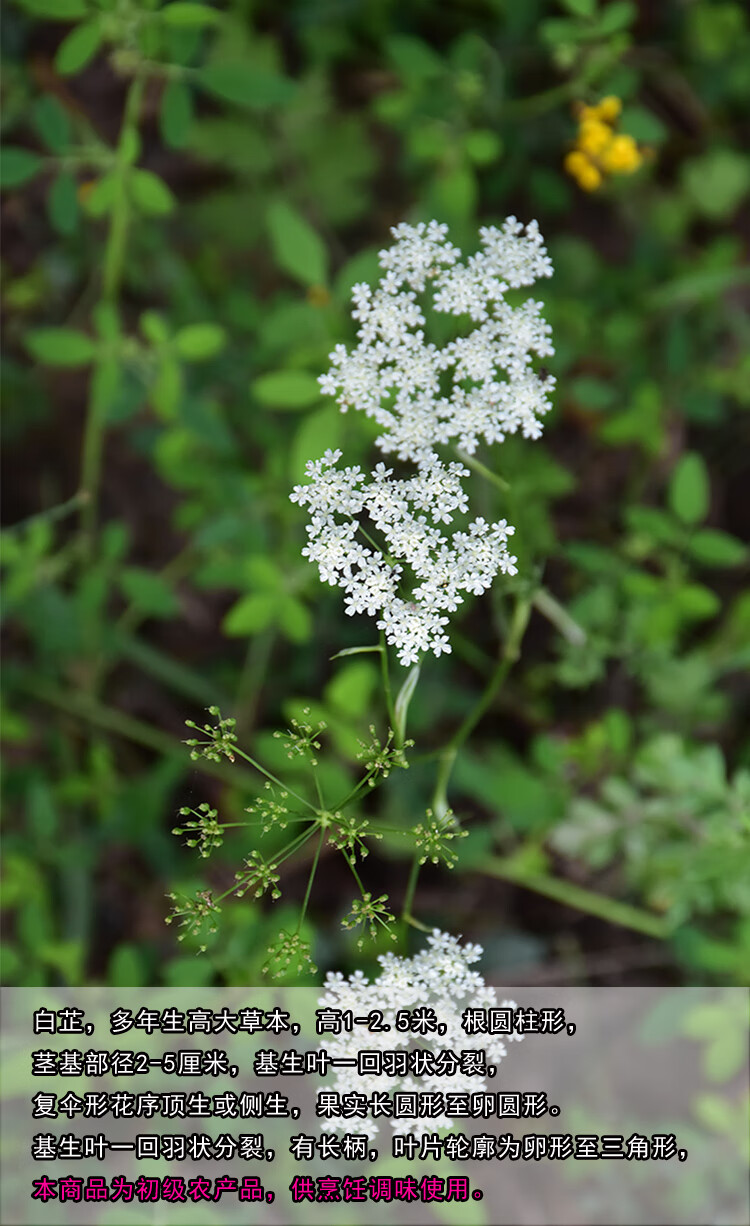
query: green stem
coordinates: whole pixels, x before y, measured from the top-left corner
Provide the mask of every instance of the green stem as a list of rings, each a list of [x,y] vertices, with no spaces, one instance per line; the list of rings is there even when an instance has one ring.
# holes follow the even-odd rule
[[[185,760],[185,747],[169,735],[121,711],[109,707],[84,694],[59,690],[42,682],[24,682],[23,689],[36,698],[72,716],[114,733],[143,746],[163,756]],[[196,769],[226,782],[256,790],[257,782],[253,774],[240,768],[199,758],[193,761],[192,766]]]
[[[357,796],[360,791],[368,785],[368,781],[372,778],[375,773],[373,770],[369,770],[363,777],[345,797],[334,806],[335,811],[341,811]]]
[[[500,659],[486,689],[473,709],[467,716],[451,740],[450,745],[457,750],[462,746],[493,701],[496,695],[512,666],[519,659],[521,643],[528,623],[531,610],[531,603],[526,597],[517,597],[509,633]]]
[[[276,629],[270,628],[252,638],[247,650],[238,685],[234,710],[236,721],[236,730],[239,735],[250,730],[255,722],[259,697],[268,669],[272,652],[276,639]]]
[[[557,109],[561,103],[574,98],[578,95],[583,87],[583,81],[577,78],[565,82],[539,93],[505,103],[502,110],[503,118],[512,118],[529,117],[541,114],[548,110]]]
[[[397,748],[403,748],[398,743],[398,736],[396,725],[395,711],[390,680],[390,676],[387,651],[387,645],[385,639],[384,632],[380,631],[380,638],[381,660],[381,674],[386,705],[390,727],[393,731],[396,738]]]
[[[532,602],[537,611],[550,621],[568,641],[575,645],[581,645],[585,643],[587,638],[585,630],[576,622],[562,605],[544,588],[539,588],[534,595]]]
[[[498,474],[491,470],[484,464],[473,456],[457,448],[456,453],[461,461],[488,481],[497,486],[502,492],[507,493],[511,490],[511,485],[503,478]]]
[[[283,850],[276,858],[277,867],[282,864],[304,846],[314,835],[315,831],[315,826],[296,836]]]
[[[521,642],[531,613],[531,601],[525,597],[517,597],[509,634],[504,649],[486,688],[475,705],[440,754],[438,771],[431,807],[435,816],[439,819],[445,816],[448,808],[447,797],[447,786],[459,750],[494,700],[511,667],[519,657]]]
[[[163,685],[205,707],[216,705],[223,709],[231,707],[231,700],[212,678],[194,670],[141,639],[119,632],[116,626],[108,637],[108,646],[115,650],[118,661],[124,658],[144,672],[154,677]]]
[[[103,259],[103,277],[102,302],[114,308],[117,302],[124,260],[130,215],[130,206],[127,181],[130,170],[133,147],[137,138],[139,111],[145,85],[145,78],[137,75],[130,84],[126,98],[113,172],[115,187],[108,234]],[[83,564],[90,564],[96,528],[104,430],[109,399],[116,385],[118,362],[111,354],[111,342],[102,344],[100,357],[92,374],[81,461],[81,489],[88,496],[82,506],[81,528]]]
[[[139,114],[146,82],[145,76],[139,74],[134,77],[127,92],[116,155],[114,174],[115,188],[110,226],[103,262],[103,297],[105,301],[113,303],[118,295],[122,274],[130,216],[130,204],[127,184],[132,158],[132,149],[137,135]]]
[[[456,649],[456,654],[464,660],[476,671],[486,677],[488,669],[494,665],[494,659],[478,647],[468,638],[454,629],[451,637]]]
[[[360,877],[356,869],[353,856],[346,855],[345,859],[360,891],[362,898],[364,898],[366,892]]]
[[[321,830],[320,836],[314,858],[309,877],[296,932],[299,933],[304,920],[311,893],[314,880],[325,836],[325,831]]]
[[[513,864],[512,860],[496,857],[482,863],[481,871],[487,875],[509,881],[543,895],[577,910],[594,915],[608,922],[634,930],[658,939],[665,939],[670,935],[671,927],[668,921],[645,910],[609,898],[559,878],[542,873],[531,873]]]
[[[80,491],[64,502],[34,514],[7,527],[6,532],[13,533],[24,530],[33,524],[45,521],[49,523],[59,522],[73,512],[80,509],[87,500],[88,496],[85,491]]]
[[[233,752],[243,758],[260,773],[287,793],[311,810],[312,812],[317,813],[316,807],[269,771],[244,751],[233,745]]]
[[[311,767],[315,786],[319,804],[319,811],[325,811],[325,804],[318,772],[317,766],[313,764]]]
[[[359,529],[362,535],[373,548],[377,554],[381,554],[385,561],[392,567],[396,565],[395,559],[388,554],[383,547],[378,544],[360,524]]]
[[[404,924],[410,922],[412,908],[418,879],[421,866],[419,855],[415,855],[411,867],[403,902],[401,918]]]
[[[445,816],[449,808],[447,797],[447,790],[448,784],[458,752],[458,747],[451,743],[440,752],[438,760],[438,766],[431,805],[432,812],[439,820]]]
[[[34,682],[23,685],[26,691],[45,702],[106,730],[116,733],[145,746],[164,756],[184,758],[184,748],[168,735],[122,712],[107,706],[84,694],[60,691],[43,683]],[[248,772],[200,757],[192,760],[195,768],[229,782],[254,788],[257,780]],[[316,814],[316,807],[285,784],[241,749],[234,747],[234,752],[246,760],[257,771]]]

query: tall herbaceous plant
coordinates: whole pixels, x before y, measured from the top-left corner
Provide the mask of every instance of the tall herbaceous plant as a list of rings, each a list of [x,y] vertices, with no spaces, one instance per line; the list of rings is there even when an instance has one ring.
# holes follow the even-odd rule
[[[394,769],[408,766],[407,713],[424,655],[451,652],[450,621],[469,597],[483,595],[499,576],[517,576],[518,560],[511,550],[514,527],[505,518],[491,522],[473,512],[468,481],[472,473],[505,487],[505,481],[475,455],[480,444],[492,447],[519,432],[530,441],[539,438],[555,380],[534,370],[533,360],[554,353],[540,303],[517,294],[553,271],[536,221],[524,225],[511,216],[501,225],[480,228],[478,251],[466,257],[448,238],[448,227],[436,221],[394,227],[392,245],[379,253],[382,275],[376,285],[356,284],[351,292],[358,339],[352,349],[338,343],[320,383],[322,392],[335,398],[343,412],[362,412],[378,424],[376,445],[383,457],[369,473],[332,448],[307,463],[307,483],[296,486],[290,498],[310,514],[303,554],[318,567],[321,581],[342,588],[347,615],[374,618],[381,639],[344,652],[379,652],[389,726],[384,737],[371,727],[372,742],[361,745],[362,777],[336,804],[323,797],[318,759],[325,725],[295,720],[283,735],[290,758],[304,757],[313,777],[309,800],[238,748],[233,720],[216,716],[189,742],[194,756],[245,758],[265,776],[265,794],[248,811],[261,835],[276,827],[293,831],[284,847],[269,859],[254,848],[230,889],[216,899],[207,889],[192,899],[174,898],[173,918],[194,935],[215,928],[220,901],[229,894],[280,897],[280,864],[311,841],[312,866],[297,928],[280,932],[265,968],[275,974],[312,969],[310,944],[301,931],[322,850],[327,843],[342,852],[358,891],[342,924],[374,937],[384,929],[396,940],[387,893],[374,898],[359,874],[370,842],[387,832],[362,814],[361,800]],[[414,857],[401,919],[425,927],[412,913],[419,867],[428,859],[452,868],[457,859],[456,840],[466,837],[447,802],[448,781],[458,749],[482,714],[519,649],[532,601],[516,593],[515,613],[496,668],[481,699],[439,755],[433,796],[413,827],[396,832],[413,841]],[[214,809],[182,809],[185,822],[175,830],[206,855],[222,841],[225,828]],[[408,672],[393,697],[388,659],[391,648]],[[441,315],[451,330],[443,344],[434,339]]]

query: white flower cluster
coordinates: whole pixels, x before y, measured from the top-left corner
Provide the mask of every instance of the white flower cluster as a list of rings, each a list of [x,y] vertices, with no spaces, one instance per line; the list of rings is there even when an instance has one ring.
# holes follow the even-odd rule
[[[542,382],[530,367],[532,353],[542,356],[551,355],[550,329],[540,316],[541,305],[532,300],[515,309],[504,300],[508,290],[527,286],[553,272],[535,221],[525,228],[512,216],[500,230],[490,226],[480,230],[482,249],[462,264],[460,251],[446,239],[447,227],[434,222],[412,226],[401,224],[392,230],[396,243],[379,256],[385,274],[376,290],[363,283],[353,287],[359,343],[350,354],[342,344],[333,349],[331,370],[319,381],[324,392],[336,397],[342,409],[357,408],[374,418],[384,431],[377,441],[381,451],[418,464],[429,463],[436,445],[457,442],[467,453],[474,453],[481,438],[491,445],[520,430],[525,437],[536,438],[542,433],[539,417],[548,412],[551,381]],[[429,281],[434,310],[458,317],[467,315],[477,326],[467,334],[439,348],[425,341],[426,318],[416,296],[425,292]]]
[[[459,939],[435,929],[428,939],[427,948],[409,960],[385,953],[378,959],[384,971],[371,983],[360,971],[346,979],[343,975],[329,973],[324,984],[325,994],[318,1002],[321,1009],[351,1010],[354,1017],[366,1016],[378,1009],[383,1015],[382,1024],[391,1028],[366,1032],[368,1050],[388,1051],[421,1049],[437,1056],[443,1051],[484,1051],[487,1065],[497,1066],[507,1056],[506,1041],[521,1041],[522,1035],[468,1035],[462,1026],[463,1011],[468,1008],[516,1007],[515,1001],[498,1001],[494,989],[486,985],[481,975],[469,967],[482,956],[481,945],[461,945]],[[355,1092],[369,1096],[375,1092],[403,1092],[478,1093],[488,1091],[486,1079],[465,1074],[394,1077],[386,1075],[361,1075],[357,1070],[356,1056],[364,1041],[361,1028],[335,1035],[325,1034],[322,1044],[333,1059],[355,1059],[354,1067],[337,1067],[331,1081],[322,1086],[343,1095]],[[416,1034],[396,1029],[396,1013],[402,1009],[413,1011],[423,1007],[434,1011],[441,1033]],[[446,1115],[421,1119],[388,1119],[394,1132],[408,1131],[417,1135],[452,1126],[453,1121]],[[324,1126],[374,1137],[378,1131],[378,1119],[339,1117],[326,1119]]]
[[[376,443],[383,453],[416,466],[415,476],[400,480],[381,462],[367,479],[359,467],[336,469],[341,453],[328,451],[321,460],[307,464],[308,485],[295,487],[291,500],[310,507],[309,544],[303,553],[318,564],[322,579],[347,591],[346,612],[379,615],[378,625],[404,665],[416,662],[423,651],[451,651],[444,628],[466,593],[485,592],[498,572],[516,574],[515,559],[507,550],[507,539],[515,530],[504,521],[492,524],[477,518],[448,539],[436,526],[468,512],[468,499],[460,481],[470,474],[460,462],[443,463],[435,448],[452,444],[473,455],[481,439],[491,445],[520,430],[527,438],[538,438],[554,379],[541,380],[531,367],[532,355],[545,356],[553,352],[539,303],[530,300],[515,309],[505,301],[506,291],[529,285],[553,271],[535,221],[525,228],[512,216],[501,229],[481,228],[482,250],[460,263],[461,252],[447,240],[447,227],[435,222],[395,226],[393,246],[379,254],[384,275],[375,290],[363,283],[353,288],[359,342],[351,353],[341,344],[331,353],[332,369],[319,380],[323,391],[336,397],[343,411],[355,406],[384,428]],[[474,329],[441,347],[425,341],[426,316],[416,297],[430,286],[434,311],[472,320]],[[383,536],[384,548],[367,549],[356,537],[372,527]],[[415,579],[417,584],[404,596],[399,589]]]
[[[344,588],[346,613],[379,615],[378,626],[396,649],[403,665],[414,663],[429,648],[437,655],[451,650],[445,630],[448,617],[463,602],[462,592],[480,594],[489,587],[498,570],[515,575],[517,559],[507,552],[507,539],[515,530],[503,520],[489,526],[481,517],[468,524],[468,531],[446,536],[434,525],[451,522],[455,512],[464,513],[469,503],[460,481],[469,471],[456,461],[445,466],[435,455],[410,478],[397,480],[381,462],[367,479],[359,467],[336,468],[341,452],[328,450],[320,460],[307,464],[310,485],[296,487],[291,498],[310,509],[312,519],[307,529],[310,541],[302,554],[318,564],[321,580]],[[370,549],[355,539],[364,515],[385,540],[386,552]],[[406,563],[416,581],[408,601],[398,595]]]

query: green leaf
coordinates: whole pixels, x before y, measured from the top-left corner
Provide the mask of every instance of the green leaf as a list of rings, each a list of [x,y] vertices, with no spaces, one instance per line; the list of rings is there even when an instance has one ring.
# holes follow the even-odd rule
[[[50,220],[55,228],[60,234],[67,235],[72,233],[76,229],[79,213],[76,181],[68,171],[63,171],[54,181],[50,188],[47,198],[47,207]]]
[[[146,987],[151,977],[143,949],[135,944],[122,943],[116,947],[109,961],[107,972],[107,980],[110,985],[121,988],[136,987]]]
[[[168,420],[175,417],[182,396],[183,386],[182,370],[179,363],[168,355],[164,355],[156,378],[150,392],[150,403],[161,418]]]
[[[35,176],[42,167],[44,161],[36,154],[23,148],[12,146],[4,146],[0,151],[0,187],[4,189],[14,188],[20,186]]]
[[[377,248],[373,247],[363,249],[346,261],[337,274],[335,280],[335,290],[336,298],[342,303],[348,305],[351,299],[351,290],[355,284],[363,281],[372,284],[379,280],[381,273]]]
[[[711,1094],[703,1094],[693,1099],[693,1112],[696,1117],[705,1127],[714,1132],[731,1136],[735,1129],[736,1123],[731,1104],[726,1098]]]
[[[626,107],[620,119],[619,130],[634,137],[639,142],[653,144],[663,142],[668,135],[667,128],[652,112],[646,108],[634,105]]]
[[[194,79],[199,86],[223,100],[254,109],[265,109],[282,105],[294,94],[294,83],[279,74],[249,67],[247,63],[243,61],[208,65],[196,71]]]
[[[226,635],[236,637],[255,634],[276,623],[279,609],[279,597],[277,593],[254,593],[242,597],[228,612],[222,623],[222,630]]]
[[[62,75],[72,75],[80,71],[95,55],[102,41],[102,29],[100,20],[96,18],[77,26],[67,35],[58,48],[55,58],[55,66]]]
[[[637,16],[637,6],[630,0],[613,0],[603,11],[597,25],[596,31],[599,35],[608,36],[617,33],[631,25]]]
[[[281,628],[285,634],[292,642],[301,643],[309,640],[312,630],[312,619],[309,611],[305,605],[293,597],[288,596],[278,607],[278,618]]]
[[[172,193],[162,179],[152,172],[144,169],[137,169],[132,172],[130,180],[131,192],[134,203],[145,213],[156,216],[164,216],[172,211],[176,202]]]
[[[161,347],[169,338],[169,331],[164,317],[154,310],[143,311],[139,319],[140,330],[145,338],[155,347]]]
[[[473,170],[465,164],[456,166],[438,175],[431,186],[430,203],[436,217],[444,217],[450,221],[464,224],[475,208],[477,200],[477,182]]]
[[[328,270],[328,255],[323,241],[307,221],[290,205],[284,201],[278,201],[269,208],[267,216],[269,231],[275,259],[281,268],[304,285],[322,285],[326,283]]]
[[[172,80],[167,85],[162,95],[159,117],[160,132],[165,144],[172,148],[182,148],[187,142],[193,117],[193,93],[184,82],[179,80]]]
[[[372,645],[370,646],[364,646],[347,648],[340,651],[330,658],[330,662],[338,659],[358,654],[371,653],[381,653],[383,649],[381,645]]]
[[[721,567],[731,567],[739,565],[747,559],[747,548],[744,543],[732,535],[716,529],[706,528],[698,531],[691,537],[689,547],[692,554],[698,561],[706,565]]]
[[[477,129],[467,134],[464,141],[464,146],[467,154],[471,161],[478,165],[488,165],[498,160],[502,152],[503,143],[498,134],[491,129]]]
[[[704,1055],[704,1067],[707,1077],[714,1082],[726,1082],[739,1073],[746,1066],[748,1037],[747,1027],[729,1028],[724,1026],[719,1036],[709,1045]]]
[[[50,327],[37,329],[25,336],[25,344],[32,356],[44,364],[56,366],[76,367],[89,364],[95,357],[97,350],[95,342],[86,334],[67,328]]]
[[[746,267],[728,267],[730,268],[707,269],[676,278],[649,292],[646,298],[646,307],[658,309],[686,306],[718,297],[733,289],[750,284],[750,269]]]
[[[730,149],[714,149],[684,164],[682,173],[683,185],[687,194],[697,209],[710,219],[727,220],[734,214],[750,188],[750,157]]]
[[[609,380],[591,375],[582,375],[571,380],[570,386],[573,395],[584,409],[595,412],[605,411],[612,406],[616,393]]]
[[[169,618],[173,616],[179,607],[174,593],[162,576],[158,574],[140,567],[125,567],[119,575],[119,584],[123,593],[128,600],[150,616]]]
[[[70,143],[71,137],[71,124],[67,113],[53,95],[46,94],[38,98],[32,109],[32,121],[35,129],[44,145],[52,152],[58,154],[64,151]]]
[[[317,402],[321,396],[320,387],[316,378],[306,371],[285,371],[271,372],[256,379],[252,384],[252,393],[263,403],[275,409],[301,409]]]
[[[678,547],[682,544],[684,533],[684,528],[675,522],[674,517],[667,512],[658,508],[635,505],[625,509],[624,515],[628,528],[651,541]]]
[[[325,702],[335,709],[338,714],[352,720],[365,717],[368,709],[378,674],[370,661],[355,661],[340,669],[324,690]]]
[[[423,39],[406,34],[395,34],[387,39],[386,50],[389,58],[400,75],[408,81],[418,83],[430,80],[446,72],[446,65],[429,43]]]
[[[216,10],[205,5],[184,0],[175,0],[159,11],[159,16],[170,25],[178,27],[190,27],[194,28],[216,23],[221,20],[221,14]]]
[[[193,988],[210,985],[215,975],[215,968],[212,962],[205,959],[201,960],[194,957],[175,958],[165,966],[163,973],[165,985],[172,987],[186,987]]]
[[[704,585],[696,584],[684,584],[675,591],[672,598],[672,604],[676,606],[683,616],[698,620],[712,617],[719,613],[722,605],[716,593]]]
[[[90,216],[94,218],[100,218],[106,215],[112,208],[118,189],[118,181],[114,173],[108,173],[95,182],[91,188],[82,194],[83,209]]]
[[[587,18],[593,17],[597,10],[597,0],[561,0],[561,5],[571,13],[577,16]]]
[[[539,31],[543,40],[556,50],[563,48],[572,47],[583,38],[586,38],[586,29],[582,28],[572,19],[551,18],[542,22],[539,27]]]
[[[261,588],[280,593],[284,588],[284,574],[279,568],[276,559],[262,554],[256,554],[247,558],[243,570],[243,577],[248,588],[255,590]]]
[[[669,505],[675,514],[687,525],[694,525],[704,520],[708,510],[710,490],[708,474],[702,457],[697,452],[686,452],[679,460],[672,475],[668,492]]]
[[[336,449],[340,443],[344,424],[344,418],[337,406],[326,406],[306,415],[299,427],[292,442],[290,460],[290,475],[294,483],[305,480],[306,463],[321,456],[326,449]]]
[[[175,334],[174,340],[178,353],[185,361],[194,362],[207,360],[213,357],[223,349],[226,343],[226,334],[224,329],[216,324],[208,322],[185,326]]]
[[[409,706],[418,682],[421,668],[420,664],[415,664],[411,668],[397,695],[394,706],[395,732],[399,741],[403,741],[405,734]]]

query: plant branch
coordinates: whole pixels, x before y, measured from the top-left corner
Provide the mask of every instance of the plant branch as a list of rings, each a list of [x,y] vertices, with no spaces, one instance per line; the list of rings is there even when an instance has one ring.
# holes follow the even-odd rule
[[[512,858],[494,857],[482,863],[481,871],[488,876],[506,880],[541,894],[569,907],[598,917],[608,922],[637,931],[657,939],[666,939],[671,933],[671,926],[667,920],[643,909],[615,900],[562,879],[543,873],[530,872],[515,864]]]

